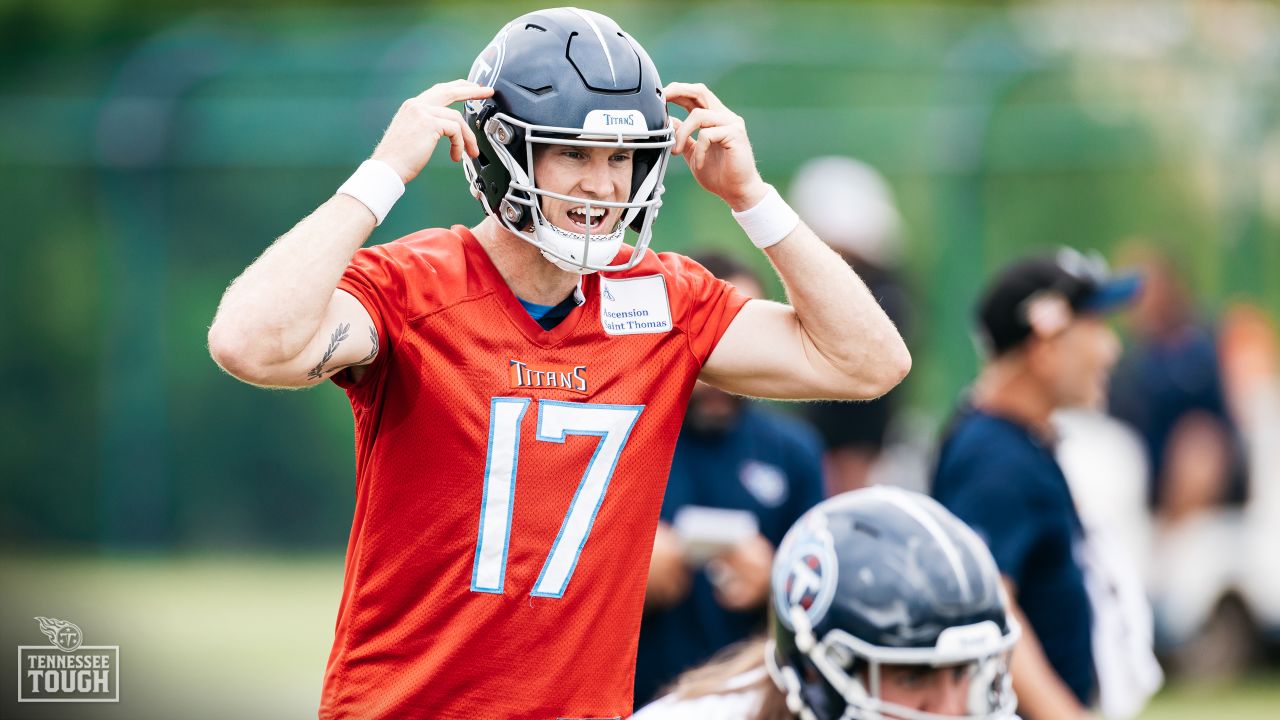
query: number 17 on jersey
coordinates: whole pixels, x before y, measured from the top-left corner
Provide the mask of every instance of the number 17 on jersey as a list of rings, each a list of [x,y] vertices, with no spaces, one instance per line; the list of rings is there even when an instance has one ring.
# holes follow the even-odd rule
[[[535,597],[559,598],[564,595],[621,455],[644,406],[585,403],[539,400],[536,440],[563,444],[568,435],[596,435],[600,440],[579,484],[531,593]],[[471,588],[475,592],[503,594],[514,507],[516,478],[520,446],[520,425],[533,400],[526,398],[496,397],[492,399],[482,502]]]

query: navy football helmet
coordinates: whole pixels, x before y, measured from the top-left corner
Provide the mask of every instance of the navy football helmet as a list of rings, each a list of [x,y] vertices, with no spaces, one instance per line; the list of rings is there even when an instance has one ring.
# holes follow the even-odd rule
[[[883,701],[879,683],[885,666],[968,667],[969,681],[966,718],[1012,718],[1016,705],[1007,661],[1020,632],[1008,612],[997,566],[982,540],[957,518],[928,496],[889,487],[872,487],[835,496],[807,512],[788,532],[776,553],[772,574],[772,636],[765,657],[770,676],[786,695],[789,709],[803,720],[869,720],[874,719],[941,720],[942,716]]]
[[[547,259],[566,270],[580,273],[625,270],[640,262],[650,241],[653,223],[658,211],[673,135],[657,70],[643,48],[607,16],[575,8],[555,8],[522,15],[505,26],[474,62],[468,79],[496,90],[491,98],[466,102],[464,117],[478,139],[479,157],[465,159],[464,170],[472,192],[488,214],[497,218],[508,230],[539,247]],[[626,202],[609,202],[555,193],[537,187],[533,159],[535,143],[632,149],[632,192]],[[618,224],[598,234],[569,232],[555,226],[543,216],[539,200],[544,196],[582,204],[587,215],[609,208],[623,208]],[[626,264],[611,265],[629,227],[637,233],[634,253]]]

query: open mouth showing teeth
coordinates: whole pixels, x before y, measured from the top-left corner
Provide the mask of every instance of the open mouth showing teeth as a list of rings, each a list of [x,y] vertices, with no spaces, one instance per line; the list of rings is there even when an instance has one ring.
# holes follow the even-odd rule
[[[589,213],[585,207],[577,207],[569,210],[567,214],[570,221],[584,229],[597,230],[608,212],[603,208],[592,208]]]

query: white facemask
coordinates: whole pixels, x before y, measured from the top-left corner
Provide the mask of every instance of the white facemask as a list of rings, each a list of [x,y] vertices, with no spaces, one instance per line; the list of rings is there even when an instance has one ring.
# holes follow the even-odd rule
[[[532,228],[516,226],[503,207],[487,208],[510,232],[538,246],[545,258],[562,270],[583,275],[598,271],[614,272],[629,269],[642,259],[652,236],[652,225],[661,204],[662,185],[674,132],[670,125],[660,130],[617,131],[611,128],[607,133],[593,126],[583,129],[536,126],[498,112],[493,119],[497,123],[492,131],[487,125],[485,131],[499,160],[511,175],[510,189],[502,203],[523,206],[532,212]],[[556,193],[537,187],[532,176],[534,144],[565,144],[565,136],[575,137],[570,143],[584,147],[601,147],[637,150],[659,150],[659,155],[631,198],[621,201],[596,201],[586,198]],[[622,209],[621,215],[612,233],[588,235],[565,230],[554,225],[542,215],[539,201],[546,197],[585,205],[589,208]],[[525,161],[523,165],[515,160],[497,135],[502,123],[523,129],[525,133]],[[610,264],[623,246],[627,229],[642,211],[645,215],[638,229],[634,252],[628,261],[617,265]],[[614,116],[630,111],[617,111]]]

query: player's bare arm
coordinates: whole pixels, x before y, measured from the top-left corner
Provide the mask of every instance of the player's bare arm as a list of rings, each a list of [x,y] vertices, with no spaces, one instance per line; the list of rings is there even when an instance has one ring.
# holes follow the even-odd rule
[[[900,334],[855,272],[801,222],[785,239],[765,250],[783,282],[791,305],[753,300],[742,308],[705,364],[701,379],[726,390],[740,394],[785,399],[831,398],[862,399],[880,396],[896,385],[910,371],[911,357]],[[690,112],[685,121],[671,120],[677,127],[673,152],[684,157],[696,180],[737,212],[750,209],[766,197],[769,189],[757,170],[743,119],[732,112],[703,84],[670,83],[664,90],[665,98]]]
[[[278,239],[229,286],[221,301],[208,335],[210,353],[218,364],[230,374],[250,384],[273,387],[304,387],[314,385],[345,369],[371,364],[380,350],[373,321],[359,300],[336,287],[346,267],[377,225],[371,209],[349,195],[336,194]],[[448,137],[452,161],[478,155],[475,137],[458,111],[447,106],[461,101],[490,97],[492,89],[461,80],[436,85],[402,104],[371,157],[389,165],[406,185],[423,170],[439,140]]]

